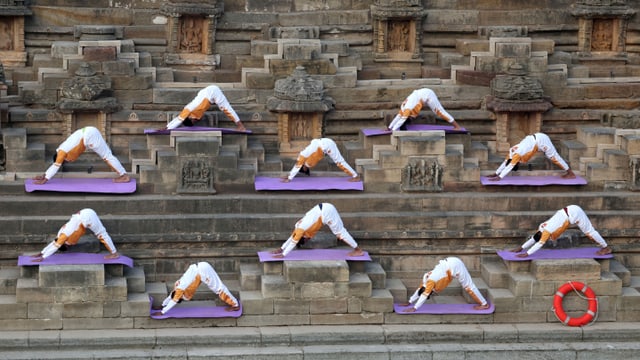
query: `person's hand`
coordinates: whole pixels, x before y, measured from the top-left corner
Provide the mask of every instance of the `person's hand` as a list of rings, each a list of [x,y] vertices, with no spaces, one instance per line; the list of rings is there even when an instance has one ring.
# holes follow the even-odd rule
[[[163,315],[161,311],[157,311],[153,313],[152,312],[152,316],[161,316]]]
[[[417,312],[415,311],[417,310],[413,307],[409,307],[409,308],[403,310],[402,312],[409,313]]]
[[[512,252],[516,252],[517,253],[523,250],[521,247],[514,249],[508,251]]]
[[[279,254],[275,254],[274,253],[273,258],[284,258],[284,255],[281,253],[277,253]]]
[[[489,304],[487,303],[488,304],[480,305],[475,305],[473,308],[476,310],[484,310],[489,309]]]
[[[34,179],[33,183],[39,185],[45,184],[48,180],[43,176],[39,176],[35,178]]]
[[[43,257],[40,256],[40,257],[33,258],[32,261],[33,262],[42,262],[44,260]]]
[[[285,176],[281,178],[281,182],[286,183],[290,182],[289,178],[286,176]]]
[[[516,255],[516,257],[523,258],[528,257],[528,253],[524,252],[522,253],[520,253]]]
[[[408,302],[404,302],[406,303],[401,303],[398,305],[405,307],[405,306],[409,306],[412,304]]]

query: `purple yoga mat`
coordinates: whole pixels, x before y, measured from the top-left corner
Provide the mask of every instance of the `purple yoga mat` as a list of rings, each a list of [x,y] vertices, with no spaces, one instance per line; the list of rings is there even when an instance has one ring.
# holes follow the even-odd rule
[[[301,175],[296,177],[288,183],[282,182],[282,178],[255,176],[255,190],[259,191],[264,190],[289,190],[293,191],[310,190],[354,190],[363,191],[363,181],[354,182],[350,181],[348,176],[331,177],[311,176]]]
[[[58,265],[77,265],[100,264],[121,264],[129,267],[133,267],[133,261],[131,258],[121,255],[115,259],[106,259],[103,257],[107,254],[85,253],[61,253],[59,252],[45,259],[41,262],[33,262],[33,258],[30,256],[19,256],[18,261],[18,266],[35,266]]]
[[[453,126],[443,125],[421,124],[410,124],[406,127],[408,131],[415,131],[444,130],[448,134],[458,133],[462,134],[469,133],[464,127],[459,130],[453,130]]]
[[[442,314],[492,314],[495,310],[495,305],[488,301],[489,307],[490,308],[482,310],[476,310],[472,308],[477,304],[433,304],[427,303],[421,306],[416,312],[408,313],[402,311],[405,309],[412,306],[403,306],[399,304],[394,304],[394,312],[403,315],[426,314],[431,314],[435,315]]]
[[[516,256],[517,253],[506,250],[497,251],[497,254],[503,259],[509,261],[526,261],[546,259],[572,259],[577,258],[600,259],[614,258],[612,254],[602,255],[597,255],[596,252],[601,248],[593,247],[585,247],[583,248],[553,249],[541,249],[529,256],[522,258]]]
[[[387,135],[392,133],[392,131],[384,129],[378,128],[368,128],[364,129],[361,129],[362,132],[366,137],[383,135]]]
[[[182,305],[186,302],[182,302],[163,315],[152,315],[156,312],[161,311],[150,309],[150,317],[154,319],[181,318],[239,318],[242,314],[242,305],[240,309],[235,311],[226,311],[226,306],[189,307]]]
[[[481,176],[480,180],[482,185],[489,186],[536,186],[559,185],[586,185],[587,181],[583,178],[577,175],[574,179],[563,179],[560,175],[548,176],[508,176],[498,181],[492,181],[487,177]]]
[[[41,185],[34,184],[32,179],[25,179],[25,188],[26,192],[42,191],[59,192],[74,192],[97,193],[108,193],[115,194],[134,193],[136,190],[136,179],[131,178],[130,182],[124,183],[117,183],[113,182],[113,178],[65,178],[55,177]]]
[[[155,129],[145,129],[143,134],[154,135],[168,135],[172,132],[185,131],[193,132],[212,131],[219,131],[224,134],[251,134],[252,130],[240,131],[230,128],[219,128],[205,127],[193,126],[191,127],[181,127],[174,129],[170,130],[162,129],[163,130]]]
[[[284,258],[275,258],[270,251],[261,251],[257,253],[261,262],[295,261],[320,260],[337,260],[360,261],[371,261],[369,254],[365,251],[363,256],[350,256],[347,254],[353,250],[351,249],[294,249]]]

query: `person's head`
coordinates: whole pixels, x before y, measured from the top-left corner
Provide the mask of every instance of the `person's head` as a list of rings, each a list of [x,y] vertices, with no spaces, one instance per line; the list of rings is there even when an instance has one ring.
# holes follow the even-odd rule
[[[191,127],[194,125],[194,121],[191,117],[187,117],[182,123],[184,126]]]
[[[308,166],[304,165],[303,164],[300,170],[300,173],[307,174],[305,175],[310,176],[310,168]]]
[[[306,237],[303,236],[298,242],[296,245],[297,248],[301,248],[306,242],[310,240],[310,238]]]

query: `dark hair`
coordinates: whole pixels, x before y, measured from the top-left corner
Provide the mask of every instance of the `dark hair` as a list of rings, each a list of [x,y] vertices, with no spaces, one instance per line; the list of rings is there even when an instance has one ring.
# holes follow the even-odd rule
[[[193,122],[190,118],[186,118],[182,123],[184,126],[191,127],[195,124]]]
[[[175,295],[175,290],[173,290],[170,294],[170,298],[173,299]],[[182,302],[183,300],[181,296],[180,298],[177,302],[178,304]]]
[[[310,168],[308,166],[304,165],[303,165],[300,170],[299,172],[300,172],[307,175],[308,176],[310,176]]]
[[[310,241],[310,238],[306,237],[302,237],[298,242],[296,245],[297,248],[299,248],[303,246],[309,239]]]

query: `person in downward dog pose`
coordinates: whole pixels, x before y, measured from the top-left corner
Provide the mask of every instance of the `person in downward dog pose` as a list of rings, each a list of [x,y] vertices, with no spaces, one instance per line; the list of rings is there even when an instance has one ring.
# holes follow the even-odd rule
[[[549,219],[539,225],[538,231],[523,244],[518,248],[511,251],[518,252],[517,257],[526,257],[536,252],[550,239],[554,241],[572,224],[578,225],[579,229],[590,239],[598,244],[602,248],[595,253],[598,255],[603,255],[610,254],[612,251],[600,234],[595,230],[586,214],[581,207],[575,205],[571,205],[559,210]],[[524,250],[527,252],[519,253]]]
[[[418,310],[434,292],[437,293],[445,289],[451,282],[453,278],[456,278],[464,289],[478,305],[473,308],[477,310],[489,309],[489,304],[482,295],[473,282],[471,277],[463,262],[458,257],[449,257],[439,261],[432,271],[425,273],[420,287],[416,290],[407,303],[403,304],[403,306],[415,305],[402,311],[405,312],[414,312]]]
[[[310,169],[317,165],[319,161],[323,159],[326,153],[336,165],[347,174],[350,176],[349,181],[355,182],[360,180],[358,173],[346,162],[339,151],[335,142],[329,138],[321,138],[319,139],[313,139],[308,146],[299,153],[295,164],[287,176],[282,178],[282,182],[289,182],[300,172],[310,176]]]
[[[184,300],[188,301],[192,299],[198,287],[201,283],[205,283],[210,290],[216,294],[227,306],[226,311],[235,311],[240,309],[239,301],[235,298],[224,284],[212,266],[206,262],[198,262],[200,263],[190,265],[180,279],[175,283],[173,291],[169,295],[163,302],[161,311],[154,313],[154,315],[164,315],[178,304]]]
[[[59,250],[64,251],[70,246],[76,245],[83,234],[84,236],[86,229],[90,229],[111,254],[105,255],[105,259],[114,259],[119,257],[117,250],[111,238],[94,210],[89,208],[80,210],[78,213],[72,215],[69,221],[62,226],[58,232],[56,238],[50,243],[38,254],[33,256],[33,262],[40,262],[57,252]]]
[[[416,89],[406,98],[402,104],[399,112],[388,126],[388,130],[393,131],[399,130],[408,119],[417,117],[425,104],[439,117],[453,125],[453,130],[460,130],[462,129],[451,114],[450,114],[444,109],[434,91],[428,88]]]
[[[182,125],[187,126],[193,126],[193,124],[201,119],[212,104],[216,104],[221,111],[231,120],[236,124],[236,131],[245,131],[247,130],[219,87],[215,85],[210,85],[200,90],[192,101],[185,106],[178,116],[174,117],[165,128],[169,130],[174,129]]]
[[[364,253],[353,238],[345,228],[338,212],[334,205],[327,203],[320,203],[311,209],[295,224],[295,228],[293,232],[286,242],[280,248],[273,251],[274,257],[284,258],[297,246],[301,245],[306,241],[312,239],[323,224],[328,225],[334,235],[340,240],[344,242],[354,249],[347,255],[352,256],[363,256]]]

